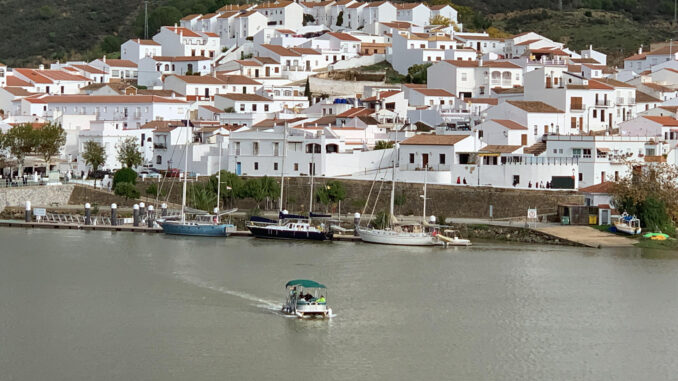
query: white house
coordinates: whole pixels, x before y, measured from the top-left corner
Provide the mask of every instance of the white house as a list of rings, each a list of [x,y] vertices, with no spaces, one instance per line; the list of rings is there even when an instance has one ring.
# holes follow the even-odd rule
[[[214,58],[220,50],[220,39],[217,34],[210,32],[196,32],[186,28],[174,26],[175,27],[163,26],[158,34],[154,35],[152,40],[162,45],[162,56],[198,56]]]
[[[170,75],[182,75],[191,74],[208,75],[211,71],[211,59],[203,56],[155,56],[153,57],[145,57],[141,59],[139,64],[138,85],[145,86],[151,88],[157,88],[162,86],[164,77]]]
[[[162,55],[162,48],[160,44],[152,40],[130,39],[121,45],[121,57],[122,59],[131,61],[138,64],[141,59],[145,57],[153,57]]]
[[[431,11],[429,7],[422,3],[397,3],[395,5],[397,10],[396,15],[398,21],[404,21],[409,22],[413,24],[421,26],[428,25],[432,16]]]
[[[105,55],[103,58],[92,61],[90,65],[103,71],[110,76],[111,80],[136,80],[138,77],[138,64],[132,61],[123,59],[107,59]]]

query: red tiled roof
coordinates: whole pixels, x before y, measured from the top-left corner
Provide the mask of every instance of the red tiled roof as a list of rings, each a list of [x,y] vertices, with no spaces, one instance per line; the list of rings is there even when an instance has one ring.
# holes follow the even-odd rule
[[[445,62],[457,67],[463,67],[468,68],[479,67],[479,62],[477,61],[453,60],[443,60],[443,62]]]
[[[515,122],[510,120],[492,119],[492,121],[501,125],[509,129],[516,130],[527,130],[527,127],[521,125]]]
[[[284,47],[278,45],[266,44],[261,44],[260,46],[272,52],[281,56],[301,56],[301,54],[293,51]]]
[[[643,118],[647,119],[656,123],[660,124],[665,127],[678,127],[678,121],[674,118],[666,116],[643,116]]]
[[[586,193],[604,193],[608,194],[613,190],[614,186],[614,182],[605,181],[598,184],[583,188],[579,188],[579,192]]]
[[[327,34],[336,38],[340,40],[347,41],[362,41],[346,33],[336,32],[328,32]]]
[[[415,88],[412,90],[418,92],[426,96],[451,97],[455,96],[451,93],[443,89],[423,88]]]
[[[139,66],[133,62],[129,60],[119,59],[106,59],[105,62],[108,66],[113,67],[127,67],[136,68]],[[103,62],[103,58],[99,59]]]
[[[348,118],[362,116],[368,116],[374,113],[374,110],[366,109],[368,108],[358,107],[354,107],[346,111],[336,115],[336,117],[343,118]]]
[[[243,101],[264,102],[271,102],[271,100],[267,98],[260,95],[254,94],[244,94],[234,93],[232,94],[219,94],[218,96],[222,97],[236,101]]]
[[[181,34],[185,37],[193,37],[198,38],[202,37],[202,36],[191,30],[187,28],[181,27],[165,27],[172,32],[177,34]]]
[[[464,100],[468,103],[477,104],[481,104],[498,105],[498,98],[465,98]]]
[[[453,145],[470,136],[467,135],[448,135],[422,134],[420,135],[415,135],[405,140],[400,143],[402,145]]]
[[[84,71],[88,73],[95,74],[106,74],[106,72],[96,68],[89,65],[84,65],[74,64],[73,67]]]
[[[543,102],[539,101],[508,101],[506,102],[516,107],[528,112],[539,113],[564,113],[560,110]]]
[[[29,87],[34,86],[30,83],[25,81],[14,76],[7,76],[6,84],[7,86],[20,87]]]
[[[368,102],[372,101],[376,101],[382,99],[395,95],[401,92],[401,90],[392,90],[388,91],[384,91],[380,92],[377,96],[373,96],[362,100]]]
[[[206,60],[210,60],[210,58],[203,56],[153,56],[155,57],[151,57],[156,61],[177,62],[193,62]]]

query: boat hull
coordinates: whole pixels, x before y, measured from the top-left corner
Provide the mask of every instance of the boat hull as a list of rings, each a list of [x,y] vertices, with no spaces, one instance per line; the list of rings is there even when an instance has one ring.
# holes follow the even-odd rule
[[[234,225],[230,224],[197,224],[185,223],[170,221],[161,222],[161,226],[165,234],[176,235],[194,236],[213,237],[227,237],[230,233],[230,229],[234,228]]]
[[[332,238],[333,234],[325,232],[300,231],[281,229],[276,229],[271,227],[261,226],[248,226],[248,228],[253,235],[258,238],[277,239],[302,240],[324,241]]]
[[[632,227],[627,224],[613,223],[613,224],[617,230],[618,231],[631,235],[636,235],[641,233],[642,229],[639,227]]]
[[[414,246],[432,246],[441,245],[441,242],[435,237],[426,233],[411,233],[397,232],[388,230],[368,229],[359,229],[358,233],[362,241],[370,243],[389,245]]]

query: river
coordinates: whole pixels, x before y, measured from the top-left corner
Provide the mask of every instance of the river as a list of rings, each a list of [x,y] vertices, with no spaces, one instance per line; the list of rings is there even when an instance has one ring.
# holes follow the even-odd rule
[[[317,378],[325,380],[667,380],[678,376],[678,253],[635,249],[613,250],[477,242],[474,247],[460,249],[387,247],[353,243],[316,243],[269,241],[249,238],[195,239],[148,234],[0,228],[0,380],[289,380]],[[287,279],[310,278],[328,285],[328,301],[336,315],[329,321],[312,321],[286,317],[278,313]]]

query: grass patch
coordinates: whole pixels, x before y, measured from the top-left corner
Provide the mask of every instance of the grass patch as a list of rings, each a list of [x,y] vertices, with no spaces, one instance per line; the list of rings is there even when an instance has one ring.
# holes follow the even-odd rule
[[[678,249],[678,240],[670,238],[666,240],[662,241],[645,238],[641,238],[638,243],[635,244],[636,247],[642,248],[653,249],[670,250],[674,250]]]
[[[608,54],[608,65],[615,65],[622,66],[624,57],[634,54],[642,43],[647,47],[653,42],[668,40],[672,35],[672,27],[667,20],[659,18],[644,17],[638,20],[634,19],[631,15],[619,12],[580,9],[576,10],[559,12],[553,10],[536,9],[532,10],[513,12],[492,15],[493,26],[510,33],[517,33],[531,31],[541,34],[556,41],[563,42],[570,48],[577,51],[587,48],[591,43],[595,49]]]
[[[395,69],[393,69],[392,65],[386,61],[383,61],[372,65],[364,66],[357,69],[363,72],[385,72],[385,82],[389,84],[406,83],[406,76],[398,73]]]

